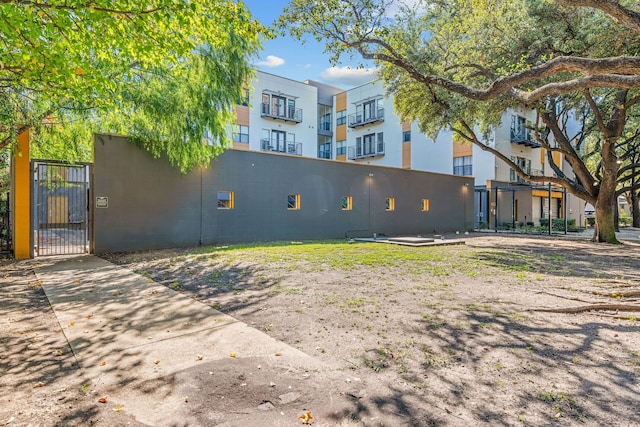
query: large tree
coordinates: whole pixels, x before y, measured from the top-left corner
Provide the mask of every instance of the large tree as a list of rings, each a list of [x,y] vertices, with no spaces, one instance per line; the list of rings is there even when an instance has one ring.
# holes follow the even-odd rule
[[[241,99],[243,87],[253,74],[248,60],[259,50],[259,38],[266,30],[250,14],[242,3],[229,0],[154,0],[141,2],[134,0],[0,0],[0,141],[12,141],[19,129],[26,125],[36,126],[36,137],[54,145],[41,148],[45,151],[68,150],[79,158],[86,152],[81,143],[91,131],[124,133],[157,156],[165,152],[172,163],[185,171],[196,165],[205,164],[227,144],[227,133],[233,105]],[[202,144],[205,137],[212,143]]]
[[[594,205],[596,210],[596,241],[616,243],[614,217],[620,152],[628,114],[640,100],[640,57],[635,56],[640,44],[640,14],[634,1],[513,0],[452,0],[448,1],[416,0],[404,6],[392,0],[292,0],[278,23],[297,38],[309,34],[326,41],[327,47],[337,61],[343,53],[357,52],[365,59],[378,62],[388,91],[394,94],[396,110],[406,119],[417,119],[424,132],[435,132],[445,127],[451,128],[459,139],[466,140],[494,154],[529,182],[552,182]],[[524,104],[538,111],[538,123],[532,124],[531,131],[546,150],[555,175],[544,177],[530,175],[487,142],[490,129],[499,124],[504,109]],[[600,135],[598,170],[590,168],[576,142],[588,129],[571,135],[563,125],[563,114],[577,115],[589,109],[594,125],[589,131]],[[553,160],[553,152],[560,152],[574,172],[566,175]]]

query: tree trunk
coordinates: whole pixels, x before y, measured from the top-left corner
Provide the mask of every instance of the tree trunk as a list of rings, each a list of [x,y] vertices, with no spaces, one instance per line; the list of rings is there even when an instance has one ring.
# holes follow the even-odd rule
[[[640,194],[636,189],[632,189],[630,198],[629,203],[630,208],[632,217],[632,226],[640,229]]]
[[[604,184],[599,192],[595,207],[595,211],[596,231],[593,239],[598,242],[603,242],[616,244],[619,243],[615,234],[615,187],[611,188],[604,188]]]

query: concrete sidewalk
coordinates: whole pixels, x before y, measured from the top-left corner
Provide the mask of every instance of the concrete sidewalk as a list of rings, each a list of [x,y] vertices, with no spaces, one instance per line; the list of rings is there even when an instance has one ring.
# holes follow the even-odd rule
[[[273,377],[272,384],[279,384],[278,377],[284,375],[302,380],[315,372],[332,370],[329,366],[226,315],[146,278],[94,256],[83,256],[40,258],[33,262],[34,268],[83,373],[91,382],[92,391],[97,396],[108,395],[108,404],[120,406],[138,422],[150,425],[172,425],[203,424],[203,419],[193,418],[185,407],[185,383],[193,382],[183,372],[207,372],[213,376],[217,369],[232,369],[245,363],[254,371],[261,370],[264,377],[268,370]],[[224,425],[241,425],[255,415],[254,410],[247,410],[244,421],[241,415]],[[303,408],[292,407],[289,416],[295,417]],[[219,419],[210,421],[212,426],[227,417],[222,413]],[[274,422],[265,422],[260,425],[279,425],[274,414]],[[259,416],[264,421],[266,413]]]

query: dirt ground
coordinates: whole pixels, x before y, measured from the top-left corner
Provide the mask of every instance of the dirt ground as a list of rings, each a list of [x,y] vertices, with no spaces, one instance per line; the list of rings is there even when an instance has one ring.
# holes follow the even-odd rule
[[[628,241],[623,245],[607,245],[572,239],[482,235],[469,237],[466,245],[415,248],[367,243],[317,245],[311,252],[302,245],[226,250],[179,249],[130,254],[115,254],[104,257],[232,316],[335,367],[341,374],[341,389],[352,406],[335,408],[343,412],[341,421],[314,420],[311,425],[403,425],[412,426],[505,425],[547,425],[640,426],[640,240]],[[0,330],[2,338],[0,425],[18,425],[16,412],[28,411],[33,425],[110,425],[114,416],[99,409],[83,388],[84,382],[45,297],[27,263],[7,263],[0,272]],[[236,377],[218,382],[208,395],[238,402],[244,397]],[[328,405],[323,388],[312,388],[318,401]]]

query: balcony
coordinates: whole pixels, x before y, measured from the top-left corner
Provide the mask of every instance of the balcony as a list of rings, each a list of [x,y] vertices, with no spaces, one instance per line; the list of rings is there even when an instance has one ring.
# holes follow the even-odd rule
[[[347,156],[349,160],[357,160],[366,158],[379,157],[384,156],[384,141],[371,141],[369,142],[365,142],[359,145],[352,146],[348,147],[348,156]]]
[[[284,106],[272,106],[271,104],[263,103],[261,105],[261,117],[265,118],[269,118],[279,120],[296,123],[301,123],[303,119],[303,114],[301,108],[296,108]]]
[[[302,143],[294,143],[265,139],[261,139],[261,151],[273,152],[293,155],[302,156]]]
[[[519,177],[513,169],[510,169],[510,182],[513,184],[526,184],[530,182],[523,179],[524,178]],[[531,169],[533,170],[529,170],[525,171],[528,175],[533,176],[544,176],[544,172],[545,171],[541,170]]]
[[[541,144],[533,138],[529,129],[517,129],[511,128],[511,137],[510,139],[511,143],[515,143],[520,145],[524,145],[528,147],[535,148],[540,148]]]
[[[384,110],[385,109],[381,108],[376,111],[368,112],[361,112],[348,115],[348,126],[351,128],[355,128],[366,125],[384,121]]]

